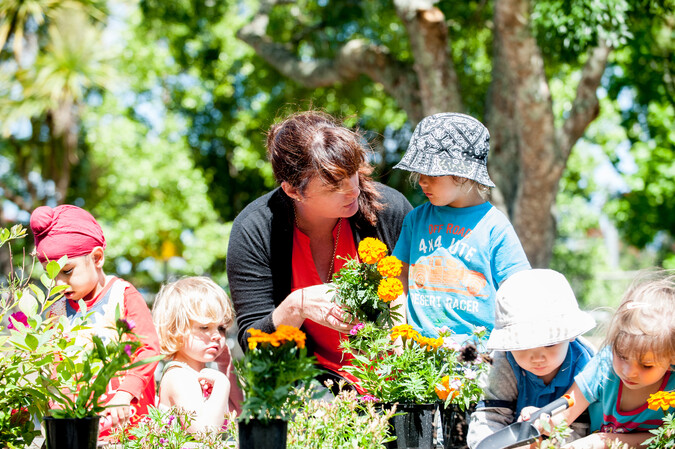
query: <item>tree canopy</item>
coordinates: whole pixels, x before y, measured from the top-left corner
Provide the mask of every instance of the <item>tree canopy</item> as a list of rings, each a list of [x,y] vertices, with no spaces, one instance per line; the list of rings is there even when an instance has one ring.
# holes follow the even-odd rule
[[[423,200],[404,172],[392,169],[406,148],[412,129],[422,117],[440,111],[462,111],[476,116],[489,127],[493,142],[488,167],[497,186],[491,200],[509,214],[534,266],[573,266],[574,244],[599,227],[599,209],[593,205],[601,186],[592,180],[602,154],[625,180],[622,188],[605,192],[604,212],[620,231],[623,241],[638,248],[658,247],[657,263],[673,264],[673,208],[668,199],[675,193],[673,43],[675,21],[673,0],[550,0],[546,1],[502,0],[459,2],[420,0],[366,1],[358,0],[205,2],[193,0],[40,1],[10,0],[0,5],[0,186],[4,199],[24,213],[11,218],[0,213],[3,226],[42,204],[75,203],[91,210],[103,223],[110,243],[108,257],[111,269],[129,272],[143,283],[159,282],[163,265],[177,272],[223,274],[229,223],[246,204],[275,186],[264,148],[265,133],[274,120],[296,110],[318,108],[345,119],[345,124],[363,129],[373,149],[372,159],[378,179],[404,192],[416,206]],[[588,261],[601,256],[589,250]]]

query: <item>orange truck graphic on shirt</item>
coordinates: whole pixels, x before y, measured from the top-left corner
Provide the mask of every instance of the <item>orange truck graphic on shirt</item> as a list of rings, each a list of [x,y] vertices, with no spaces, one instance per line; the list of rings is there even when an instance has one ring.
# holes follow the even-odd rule
[[[410,288],[415,289],[424,289],[428,291],[447,292],[456,293],[467,296],[478,297],[487,297],[487,295],[479,295],[479,292],[486,286],[487,282],[485,276],[481,273],[467,269],[454,258],[436,255],[419,258],[417,263],[413,264],[410,271],[413,280],[410,284]]]

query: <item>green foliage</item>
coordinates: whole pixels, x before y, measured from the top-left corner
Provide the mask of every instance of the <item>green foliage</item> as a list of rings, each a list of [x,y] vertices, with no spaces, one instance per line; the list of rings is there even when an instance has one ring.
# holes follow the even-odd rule
[[[548,56],[567,62],[573,62],[591,46],[603,41],[613,48],[625,44],[631,35],[627,21],[629,12],[632,8],[631,2],[624,0],[553,0],[533,3],[532,20],[534,25],[535,35]]]
[[[52,261],[47,266],[46,272],[40,279],[39,284],[33,283],[29,272],[22,269],[17,273],[11,265],[7,278],[7,283],[0,286],[0,323],[7,317],[8,325],[6,329],[0,325],[0,446],[6,446],[10,448],[21,448],[31,443],[40,432],[35,430],[33,418],[43,416],[48,408],[49,395],[48,388],[52,383],[48,377],[51,367],[56,363],[58,351],[70,344],[64,336],[62,323],[52,319],[42,320],[41,315],[61,294],[67,286],[55,286],[54,279],[63,262]],[[11,243],[26,236],[26,231],[19,224],[9,229],[0,229],[0,247],[7,245],[11,257]],[[9,315],[10,310],[20,310]]]
[[[119,306],[115,312],[116,325],[115,329],[117,336],[106,343],[97,335],[92,336],[92,347],[85,350],[73,345],[64,348],[56,354],[56,362],[54,366],[54,384],[49,389],[51,400],[59,406],[50,410],[50,415],[56,418],[80,418],[99,415],[106,407],[100,397],[104,395],[111,379],[123,372],[141,365],[161,360],[164,356],[157,356],[135,361],[131,357],[142,344],[139,338],[132,331],[134,323],[120,317]],[[83,324],[76,323],[66,334],[70,334],[84,328]],[[61,317],[61,322],[67,321],[66,317]]]
[[[376,408],[372,402],[366,402],[352,390],[344,390],[340,384],[338,393],[331,401],[321,400],[307,400],[306,404],[296,412],[294,418],[289,424],[287,445],[289,449],[344,449],[361,448],[384,449],[386,442],[391,441],[389,420],[394,415],[396,408]]]
[[[111,434],[112,441],[120,445],[124,449],[152,449],[160,447],[167,449],[184,449],[188,443],[199,443],[210,449],[222,449],[232,446],[227,442],[234,440],[236,436],[236,422],[234,412],[229,415],[226,429],[212,429],[194,434],[187,431],[194,419],[194,413],[177,407],[172,407],[165,410],[150,407],[146,416],[142,418],[140,422],[124,429],[118,429]]]
[[[537,449],[560,449],[565,443],[567,438],[572,434],[572,430],[564,420],[554,427],[552,427],[550,421],[546,420],[541,420],[541,425],[543,429],[549,437],[542,439],[535,444]]]
[[[648,431],[655,436],[647,440],[643,443],[647,449],[671,449],[675,448],[675,413],[668,413],[663,418],[663,423],[659,428]]]
[[[642,249],[653,241],[659,234],[672,243],[675,239],[675,207],[670,200],[675,193],[675,167],[672,162],[675,158],[675,106],[652,103],[648,108],[648,113],[645,118],[648,132],[638,136],[631,149],[637,168],[637,172],[625,176],[631,190],[607,204],[607,211],[613,216],[626,241]],[[675,263],[672,259],[670,263]]]
[[[307,355],[307,349],[304,344],[304,333],[290,326],[280,325],[272,335],[254,329],[250,329],[249,348],[243,358],[235,362],[235,367],[245,399],[243,403],[240,419],[249,422],[252,418],[266,422],[272,419],[281,419],[288,420],[292,415],[294,408],[298,406],[302,397],[302,389],[307,386],[320,371],[314,366],[315,358]]]
[[[347,340],[342,341],[343,352],[351,357],[351,365],[345,366],[345,370],[357,378],[361,387],[369,394],[386,403],[401,402],[422,404],[435,402],[440,398],[445,400],[446,405],[457,404],[464,409],[481,397],[482,393],[477,383],[477,378],[487,367],[475,350],[475,345],[469,351],[474,352],[475,358],[470,361],[464,361],[461,357],[461,348],[449,338],[446,343],[444,335],[437,339],[424,338],[407,325],[396,326],[390,331],[377,326],[372,323],[366,323],[357,327],[357,331]],[[398,337],[402,338],[400,344],[396,342]]]

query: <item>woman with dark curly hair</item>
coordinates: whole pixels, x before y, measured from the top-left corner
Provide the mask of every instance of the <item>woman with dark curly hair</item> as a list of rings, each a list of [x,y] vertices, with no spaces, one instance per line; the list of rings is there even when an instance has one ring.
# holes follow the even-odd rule
[[[367,237],[379,238],[391,251],[396,243],[404,217],[413,208],[401,193],[374,181],[362,135],[341,125],[337,120],[325,113],[310,111],[295,114],[272,126],[267,135],[267,154],[280,187],[250,203],[236,218],[231,231],[227,260],[227,271],[239,329],[238,337],[242,348],[246,348],[247,331],[252,328],[272,333],[280,323],[303,328],[308,337],[308,345],[322,366],[329,371],[344,376],[341,368],[345,362],[339,347],[340,338],[354,326],[349,317],[339,306],[332,303],[332,275],[342,267],[345,257],[357,258],[358,242]]]

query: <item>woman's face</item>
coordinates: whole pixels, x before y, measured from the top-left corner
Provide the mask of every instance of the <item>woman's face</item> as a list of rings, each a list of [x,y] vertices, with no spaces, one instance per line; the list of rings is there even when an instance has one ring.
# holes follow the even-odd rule
[[[324,184],[319,177],[313,177],[308,184],[302,196],[302,203],[303,211],[311,213],[313,215],[329,218],[352,217],[359,209],[358,198],[360,194],[359,181],[358,173],[350,177],[342,180],[337,187]]]

